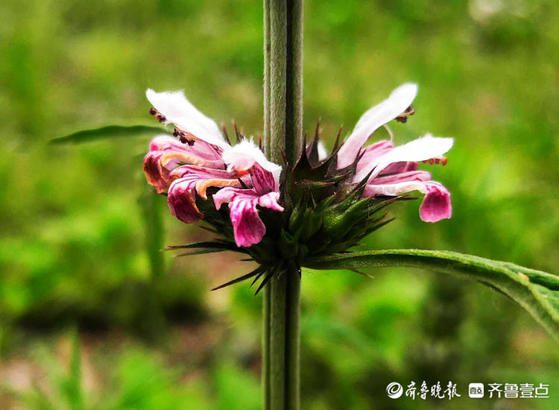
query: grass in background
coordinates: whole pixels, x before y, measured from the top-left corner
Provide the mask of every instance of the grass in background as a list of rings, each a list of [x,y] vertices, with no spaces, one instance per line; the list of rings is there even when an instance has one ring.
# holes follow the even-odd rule
[[[4,1],[0,6],[0,97],[3,152],[0,164],[0,344],[2,351],[0,408],[22,400],[31,408],[43,406],[32,384],[18,383],[37,371],[54,407],[84,408],[258,408],[260,302],[244,285],[212,294],[208,290],[244,269],[229,257],[175,259],[154,251],[158,246],[205,238],[206,232],[180,224],[166,213],[164,198],[146,197],[140,161],[149,139],[123,139],[63,147],[47,146],[46,141],[76,129],[110,123],[149,123],[144,89],[182,89],[202,111],[228,125],[234,118],[249,135],[261,134],[262,108],[261,3],[249,1],[228,2],[95,0],[85,3],[67,0]],[[341,124],[348,133],[363,111],[405,80],[421,84],[414,118],[393,128],[400,143],[426,132],[457,138],[446,167],[428,169],[453,192],[454,219],[433,225],[418,221],[416,202],[393,210],[398,219],[367,240],[367,248],[410,247],[451,249],[557,272],[559,231],[558,113],[559,7],[555,2],[519,0],[502,9],[489,0],[453,1],[417,0],[379,1],[336,0],[306,3],[305,54],[305,128],[310,130],[320,117],[324,134],[333,137]],[[477,285],[406,270],[375,272],[373,281],[347,272],[306,272],[303,281],[303,408],[409,408],[411,401],[385,402],[384,387],[391,381],[453,380],[463,386],[471,381],[558,384],[556,346],[529,316],[500,295]],[[76,323],[81,330],[81,390],[76,390],[76,359],[53,353],[69,344],[63,329]],[[527,402],[524,408],[554,406],[559,398],[552,389],[552,400]],[[467,408],[467,400],[440,403],[442,408]],[[58,366],[65,384],[51,372]],[[148,244],[145,232],[156,232]],[[488,408],[495,403],[484,401],[479,406]]]

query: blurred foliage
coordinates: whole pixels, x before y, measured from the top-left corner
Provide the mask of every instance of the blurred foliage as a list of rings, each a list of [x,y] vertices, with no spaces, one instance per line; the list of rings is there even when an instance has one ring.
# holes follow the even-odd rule
[[[126,0],[7,0],[0,3],[0,104],[2,111],[3,154],[0,160],[0,325],[0,407],[55,408],[125,408],[250,409],[259,407],[260,300],[244,285],[211,294],[208,289],[247,270],[227,255],[176,259],[154,251],[161,246],[209,238],[207,232],[180,224],[167,213],[163,197],[149,197],[141,171],[141,158],[147,147],[147,137],[124,138],[75,146],[51,146],[45,142],[79,128],[148,121],[148,107],[142,92],[149,86],[157,90],[184,88],[190,99],[207,114],[228,125],[234,118],[249,135],[262,133],[262,21],[261,1]],[[380,0],[365,2],[356,0],[306,1],[305,54],[305,128],[310,130],[321,117],[324,134],[334,136],[340,124],[348,132],[363,111],[405,80],[420,83],[415,115],[406,125],[394,124],[397,142],[405,142],[427,131],[457,138],[447,166],[429,169],[453,192],[454,219],[432,225],[419,222],[416,203],[402,204],[394,212],[398,219],[369,238],[363,248],[413,247],[449,249],[512,262],[557,273],[559,264],[559,169],[556,164],[559,157],[559,4],[550,0]],[[303,409],[429,408],[433,401],[387,400],[384,389],[389,382],[455,381],[463,398],[467,382],[551,383],[551,400],[502,401],[503,409],[559,408],[559,354],[555,344],[526,313],[497,293],[468,282],[399,269],[375,272],[373,281],[345,271],[304,272],[302,332]],[[79,328],[81,348],[71,348],[73,337],[62,330],[75,324]],[[439,408],[469,408],[469,399],[439,402]],[[479,408],[493,408],[497,401],[480,400]]]

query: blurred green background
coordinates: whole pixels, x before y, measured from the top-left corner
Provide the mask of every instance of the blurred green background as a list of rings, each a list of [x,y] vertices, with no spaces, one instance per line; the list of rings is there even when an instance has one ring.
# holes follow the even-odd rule
[[[48,146],[49,139],[79,129],[107,124],[150,123],[144,89],[182,89],[202,111],[229,127],[234,118],[248,135],[262,133],[262,2],[247,1],[144,0],[4,0],[0,5],[0,93],[2,149],[0,174],[0,408],[175,409],[259,409],[260,301],[244,283],[218,292],[208,290],[251,268],[226,254],[177,258],[157,251],[163,246],[210,238],[206,231],[179,223],[168,214],[164,198],[150,195],[140,168],[149,138],[125,138],[72,146]],[[558,273],[559,269],[559,3],[549,0],[375,0],[308,0],[305,6],[305,128],[311,131],[319,117],[328,145],[341,124],[348,133],[362,113],[406,80],[420,83],[420,93],[414,104],[417,112],[406,125],[393,124],[398,144],[428,132],[457,139],[446,167],[426,167],[453,192],[454,218],[433,225],[420,222],[417,202],[402,204],[392,210],[397,219],[365,241],[364,248],[410,247],[457,250]],[[373,280],[348,272],[304,272],[302,288],[302,409],[355,409],[459,408],[542,409],[559,408],[559,351],[556,344],[519,306],[481,285],[419,271],[398,269],[373,272]],[[550,400],[468,400],[466,387],[469,382],[551,384]],[[461,400],[387,400],[384,387],[391,381],[422,383],[457,382]]]

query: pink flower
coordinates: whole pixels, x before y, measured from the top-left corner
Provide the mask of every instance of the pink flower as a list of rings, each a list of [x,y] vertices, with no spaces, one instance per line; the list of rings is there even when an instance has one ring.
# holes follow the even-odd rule
[[[258,214],[257,206],[282,212],[284,208],[279,204],[279,179],[282,167],[267,160],[262,152],[256,147],[252,141],[246,140],[223,152],[223,158],[228,166],[229,171],[241,173],[249,172],[252,187],[247,189],[231,188],[225,188],[216,193],[213,198],[216,208],[219,209],[223,203],[229,203],[230,216],[234,231],[235,241],[238,246],[248,247],[261,241],[266,231],[265,226]]]
[[[156,137],[151,141],[148,154],[144,157],[144,170],[148,183],[155,187],[158,193],[163,193],[167,191],[172,181],[170,174],[173,169],[185,164],[192,165],[201,166],[212,169],[224,169],[224,163],[221,157],[221,153],[220,149],[202,141],[192,145],[181,143],[175,138],[165,135],[161,135]]]
[[[218,169],[202,167],[191,165],[183,165],[170,172],[174,180],[170,186],[168,192],[168,203],[172,214],[185,223],[193,223],[203,218],[203,214],[201,213],[196,205],[196,195],[207,201],[207,189],[211,187],[241,187],[241,180],[237,174],[229,172],[223,169]]]
[[[371,135],[380,127],[396,118],[406,111],[411,105],[417,93],[417,84],[405,83],[393,91],[389,97],[378,105],[374,106],[364,113],[355,126],[354,129],[340,149],[338,155],[338,168],[344,168],[352,164],[361,149],[368,140]]]
[[[257,206],[270,209],[281,212],[285,209],[279,204],[279,192],[273,191],[263,194],[261,194],[255,189],[224,188],[215,194],[213,197],[216,208],[219,209],[223,203],[229,203],[230,216],[234,231],[235,241],[238,247],[248,247],[261,241],[266,232],[266,227],[258,215]]]
[[[195,140],[202,140],[209,144],[223,149],[230,145],[225,140],[218,126],[215,121],[206,116],[197,109],[188,101],[182,91],[178,91],[156,92],[149,88],[146,92],[147,98],[155,110],[154,114],[158,120],[166,124],[171,123],[175,125],[179,130],[185,132],[187,135]]]
[[[217,210],[225,203],[229,203],[230,217],[237,245],[247,247],[260,242],[267,231],[258,214],[258,207],[281,211],[285,210],[279,204],[279,177],[281,173],[281,166],[268,161],[260,149],[250,140],[244,140],[233,146],[226,142],[216,123],[196,109],[186,98],[182,92],[166,92],[158,93],[150,89],[145,93],[153,106],[152,113],[162,123],[171,123],[176,126],[174,134],[180,137],[180,141],[165,135],[156,137],[150,143],[150,149],[144,160],[144,171],[149,184],[155,187],[158,193],[168,193],[168,203],[172,214],[185,223],[195,222],[204,217],[196,204],[197,197],[208,201],[207,192],[208,188],[219,188],[212,198]]]
[[[338,153],[338,169],[349,166],[359,157],[356,167],[355,183],[367,178],[367,184],[363,196],[396,196],[417,190],[425,196],[420,208],[420,218],[426,222],[434,222],[451,217],[452,209],[449,191],[441,184],[431,180],[431,175],[424,171],[417,171],[419,162],[446,163],[445,155],[453,145],[453,139],[434,137],[429,134],[400,146],[395,147],[392,140],[382,140],[364,149],[362,147],[377,129],[395,118],[402,118],[417,93],[417,85],[407,83],[394,90],[388,99],[368,110],[361,118]]]

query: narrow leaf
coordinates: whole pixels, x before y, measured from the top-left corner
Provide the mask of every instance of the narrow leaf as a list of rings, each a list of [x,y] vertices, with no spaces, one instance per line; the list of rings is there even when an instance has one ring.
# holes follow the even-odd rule
[[[175,255],[176,258],[181,257],[199,255],[213,253],[217,253],[226,251],[229,249],[213,248],[204,248],[206,249],[202,249],[194,251],[186,252]]]
[[[190,252],[178,254],[177,256],[185,256],[190,255],[216,252],[229,251],[233,251],[243,253],[247,253],[241,248],[237,247],[234,243],[225,241],[215,240],[217,241],[210,241],[200,242],[184,245],[172,245],[162,250],[167,251],[181,250],[188,249],[201,249],[198,251]]]
[[[258,288],[255,293],[255,296],[258,295],[258,294],[270,280],[273,276],[273,273],[267,273],[266,275],[260,284]]]
[[[114,125],[110,125],[97,128],[77,131],[62,137],[55,138],[50,141],[50,143],[55,144],[81,143],[105,139],[129,137],[141,137],[148,136],[152,137],[158,134],[165,134],[169,132],[164,128],[157,126],[133,125],[132,126]]]
[[[249,273],[218,286],[212,289],[212,291],[214,291],[234,284],[250,278],[260,273],[262,268],[260,267],[250,272]]]
[[[159,250],[163,247],[164,237],[163,209],[164,205],[161,197],[156,194],[154,190],[142,181],[143,188],[143,192],[137,201],[141,207],[144,225],[145,235],[145,251],[148,257],[150,265],[151,277],[155,278],[164,274],[165,268],[165,263],[163,255]]]
[[[357,270],[373,267],[391,267],[396,266],[422,268],[440,272],[453,274],[478,281],[503,293],[518,303],[525,309],[551,334],[559,341],[559,276],[523,267],[507,262],[496,261],[475,256],[446,251],[438,251],[407,249],[397,250],[365,251],[310,259],[305,261],[304,266],[316,269],[342,269]]]

